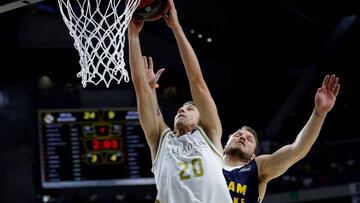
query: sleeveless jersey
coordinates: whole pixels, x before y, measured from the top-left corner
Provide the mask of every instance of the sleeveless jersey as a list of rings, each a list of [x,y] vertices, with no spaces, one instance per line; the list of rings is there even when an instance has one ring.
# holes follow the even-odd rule
[[[201,127],[197,127],[190,133],[177,137],[169,128],[165,129],[161,136],[156,157],[154,161],[152,170],[155,176],[157,191],[157,202],[164,203],[231,203],[232,201],[226,183],[225,179],[222,173],[223,162],[223,158],[213,145]]]
[[[233,203],[259,203],[259,192],[258,170],[257,165],[255,159],[247,164],[241,167],[234,167],[224,166],[223,173],[227,182],[230,193],[233,199]]]

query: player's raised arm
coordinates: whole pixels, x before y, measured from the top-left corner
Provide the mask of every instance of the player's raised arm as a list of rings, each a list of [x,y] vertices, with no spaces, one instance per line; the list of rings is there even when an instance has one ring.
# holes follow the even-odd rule
[[[267,181],[277,177],[284,173],[288,168],[306,156],[315,142],[318,137],[323,124],[328,112],[332,109],[335,103],[340,87],[338,81],[339,79],[334,75],[327,75],[324,79],[321,87],[317,91],[315,97],[315,106],[313,111],[307,123],[306,124],[297,136],[294,142],[281,148],[272,154],[270,155],[264,155],[257,157],[257,162],[259,163],[260,171],[259,176],[267,180]]]
[[[207,134],[217,149],[222,152],[221,135],[222,137],[222,128],[215,103],[206,84],[202,74],[199,62],[195,53],[191,45],[186,37],[180,24],[178,20],[177,11],[174,4],[173,0],[169,0],[170,6],[170,11],[169,15],[165,15],[164,18],[167,24],[172,30],[174,34],[179,50],[186,72],[190,85],[191,92],[193,100],[200,113],[201,124]]]
[[[128,29],[129,51],[129,57],[131,73],[131,77],[134,85],[136,96],[137,102],[137,106],[139,113],[140,118],[140,122],[145,134],[148,143],[150,147],[152,160],[155,158],[159,142],[161,132],[161,128],[157,111],[157,101],[153,94],[151,89],[148,83],[145,70],[147,68],[144,62],[141,50],[139,35],[144,23],[143,21],[133,18],[130,23]]]

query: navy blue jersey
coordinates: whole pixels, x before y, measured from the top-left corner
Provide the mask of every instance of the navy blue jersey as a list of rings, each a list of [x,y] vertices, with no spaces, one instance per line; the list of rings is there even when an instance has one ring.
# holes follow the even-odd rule
[[[257,165],[255,159],[248,164],[241,167],[235,168],[230,171],[223,169],[223,173],[227,182],[230,193],[234,203],[258,203],[259,194],[258,189],[259,185],[258,176],[258,170]]]

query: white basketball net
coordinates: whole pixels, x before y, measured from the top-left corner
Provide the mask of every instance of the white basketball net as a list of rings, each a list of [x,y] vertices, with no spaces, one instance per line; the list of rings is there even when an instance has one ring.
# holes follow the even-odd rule
[[[119,85],[122,79],[127,83],[129,80],[128,71],[125,69],[124,54],[125,32],[131,19],[133,13],[140,3],[140,0],[129,0],[120,4],[121,0],[95,0],[58,0],[61,13],[64,21],[70,32],[74,40],[74,47],[78,50],[80,57],[79,62],[82,70],[76,76],[82,78],[82,84],[84,88],[88,82],[98,85],[102,80],[108,88],[112,80],[116,80]],[[121,10],[123,10],[119,16],[118,12]]]

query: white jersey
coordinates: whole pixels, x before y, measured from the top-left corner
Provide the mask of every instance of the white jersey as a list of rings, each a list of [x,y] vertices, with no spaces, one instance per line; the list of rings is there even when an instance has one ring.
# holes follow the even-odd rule
[[[223,156],[218,152],[200,126],[196,127],[191,133],[177,137],[169,128],[165,129],[161,136],[156,157],[154,161],[152,170],[154,174],[158,193],[157,196],[157,202],[164,203],[232,203],[229,191],[222,171],[223,163]]]

